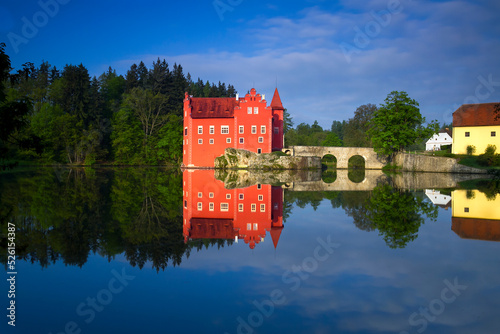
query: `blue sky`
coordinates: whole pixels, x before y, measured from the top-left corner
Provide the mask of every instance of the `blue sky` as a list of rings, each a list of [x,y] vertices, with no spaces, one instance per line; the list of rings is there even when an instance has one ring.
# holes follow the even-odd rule
[[[441,123],[451,121],[451,112],[463,103],[500,102],[500,22],[498,18],[500,3],[495,0],[428,1],[404,0],[358,0],[326,1],[321,0],[253,2],[248,0],[162,1],[106,1],[52,0],[30,1],[3,0],[0,4],[0,40],[5,42],[14,68],[19,69],[23,63],[30,61],[39,65],[43,59],[60,68],[67,64],[84,64],[92,75],[99,75],[111,66],[123,75],[131,65],[142,60],[149,68],[158,57],[166,59],[169,64],[179,63],[195,78],[232,83],[241,94],[253,87],[270,97],[277,83],[283,103],[294,119],[295,124],[317,120],[324,128],[329,128],[332,121],[351,118],[358,106],[368,103],[380,104],[392,90],[403,90],[420,103],[421,111],[427,120],[436,119]]]

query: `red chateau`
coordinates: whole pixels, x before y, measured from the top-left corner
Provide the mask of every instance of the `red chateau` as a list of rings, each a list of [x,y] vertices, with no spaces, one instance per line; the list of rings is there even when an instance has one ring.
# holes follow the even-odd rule
[[[214,178],[214,170],[186,169],[183,172],[183,233],[185,242],[195,239],[233,239],[237,242],[242,239],[252,249],[258,244],[264,241],[266,234],[270,234],[274,246],[276,249],[283,227],[283,189],[278,186],[273,186],[266,184],[259,184],[244,188],[226,189],[223,182]]]
[[[215,158],[222,155],[225,149],[229,147],[251,151],[257,153],[269,153],[283,148],[283,108],[277,88],[275,90],[271,105],[267,107],[267,103],[263,95],[258,94],[253,87],[248,95],[243,98],[192,98],[186,91],[184,102],[183,160],[183,167],[193,168],[200,167],[214,167]]]

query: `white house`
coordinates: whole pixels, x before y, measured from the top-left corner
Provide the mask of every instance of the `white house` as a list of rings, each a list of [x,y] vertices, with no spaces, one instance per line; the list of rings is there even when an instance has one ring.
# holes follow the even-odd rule
[[[441,150],[441,146],[444,145],[451,145],[452,143],[452,135],[451,131],[447,128],[446,128],[433,135],[426,143],[426,150],[428,151],[432,151]]]

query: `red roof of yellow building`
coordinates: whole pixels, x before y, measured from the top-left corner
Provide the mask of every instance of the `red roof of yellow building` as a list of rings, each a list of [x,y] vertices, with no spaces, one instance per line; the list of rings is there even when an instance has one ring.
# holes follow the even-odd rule
[[[480,104],[465,104],[458,108],[453,114],[453,127],[478,126],[483,126],[500,125],[500,117],[495,117],[498,115],[500,116],[500,112],[496,112],[494,111],[500,109],[500,103],[482,103]]]

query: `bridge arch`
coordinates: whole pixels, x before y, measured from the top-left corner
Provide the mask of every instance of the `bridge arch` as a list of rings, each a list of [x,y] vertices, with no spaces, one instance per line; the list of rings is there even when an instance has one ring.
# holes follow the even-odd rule
[[[327,154],[331,154],[337,158],[337,168],[343,169],[344,168],[348,168],[348,163],[350,158],[355,155],[359,155],[363,157],[365,161],[365,169],[380,169],[385,166],[387,162],[384,157],[379,157],[377,153],[371,148],[349,147],[331,147],[309,146],[292,146],[283,150],[291,150],[291,154],[294,156],[313,156],[322,157]]]

